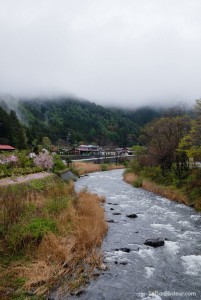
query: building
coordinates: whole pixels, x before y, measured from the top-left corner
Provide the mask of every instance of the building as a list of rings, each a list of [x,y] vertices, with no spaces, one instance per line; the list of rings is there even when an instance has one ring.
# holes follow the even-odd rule
[[[90,145],[80,145],[79,147],[75,148],[75,154],[82,155],[91,155],[98,154],[100,152],[100,148],[98,146]]]
[[[0,151],[14,151],[15,149],[15,148],[9,145],[1,145],[0,143]]]
[[[132,156],[134,154],[132,150],[129,148],[116,148],[116,151],[117,155],[122,156]]]

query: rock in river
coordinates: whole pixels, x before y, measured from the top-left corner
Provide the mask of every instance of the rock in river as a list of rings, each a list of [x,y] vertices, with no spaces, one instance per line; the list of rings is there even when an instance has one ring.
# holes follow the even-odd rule
[[[164,243],[164,239],[160,239],[159,238],[155,239],[147,239],[144,244],[145,245],[147,245],[155,248],[157,247],[164,246],[165,242]]]
[[[131,251],[129,248],[123,247],[124,248],[115,249],[115,251],[120,251],[128,253]]]
[[[129,218],[137,218],[137,216],[134,212],[133,214],[131,214],[125,215]]]
[[[107,222],[112,223],[118,223],[116,222],[115,221],[111,219],[112,220],[107,220]]]

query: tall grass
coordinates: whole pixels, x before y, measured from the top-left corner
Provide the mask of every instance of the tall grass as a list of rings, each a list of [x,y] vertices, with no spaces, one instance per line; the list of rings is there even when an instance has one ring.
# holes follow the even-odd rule
[[[141,183],[140,187],[141,187],[146,190],[156,193],[162,196],[175,201],[183,203],[188,205],[188,199],[187,197],[182,191],[170,186],[162,186],[147,179],[143,179],[143,181],[141,181],[141,178],[137,175],[133,173],[126,172],[124,175],[124,179],[126,182],[135,186],[135,182],[138,182],[139,179]]]
[[[124,179],[127,183],[131,184],[135,183],[133,182],[136,181],[139,177],[139,176],[133,173],[129,172],[125,172],[124,175]]]
[[[1,214],[0,251],[3,254],[0,259],[0,298],[3,298],[9,290],[14,291],[10,294],[16,295],[20,294],[23,300],[27,292],[31,292],[38,296],[46,294],[55,286],[62,286],[62,290],[69,292],[77,288],[88,280],[93,273],[94,266],[98,266],[101,262],[101,253],[99,247],[107,230],[107,225],[104,215],[104,211],[100,204],[104,199],[93,194],[83,191],[78,194],[75,193],[72,182],[68,184],[56,177],[52,177],[47,179],[31,182],[27,184],[6,187],[1,189],[1,195],[0,210]]]
[[[82,175],[94,172],[110,170],[117,169],[122,169],[126,167],[124,165],[106,164],[97,164],[90,162],[74,162],[73,165],[74,169],[78,171],[79,175]]]
[[[73,165],[74,169],[78,171],[79,175],[83,175],[89,173],[101,171],[100,165],[98,164],[92,163],[88,162],[90,163],[80,162],[74,162]]]

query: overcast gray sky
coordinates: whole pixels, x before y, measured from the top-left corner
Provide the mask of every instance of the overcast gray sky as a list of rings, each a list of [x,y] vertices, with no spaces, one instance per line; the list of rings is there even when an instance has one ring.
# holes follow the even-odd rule
[[[15,95],[41,95],[72,94],[104,105],[109,104],[123,105],[132,107],[152,103],[170,103],[181,102],[194,103],[195,98],[201,98],[201,0],[16,0],[0,0],[0,93],[9,93]]]

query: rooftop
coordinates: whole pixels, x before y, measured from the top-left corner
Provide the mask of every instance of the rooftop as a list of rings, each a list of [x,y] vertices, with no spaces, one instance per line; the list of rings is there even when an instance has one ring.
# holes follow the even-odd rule
[[[1,145],[0,143],[0,150],[15,150],[15,148],[9,145]]]

